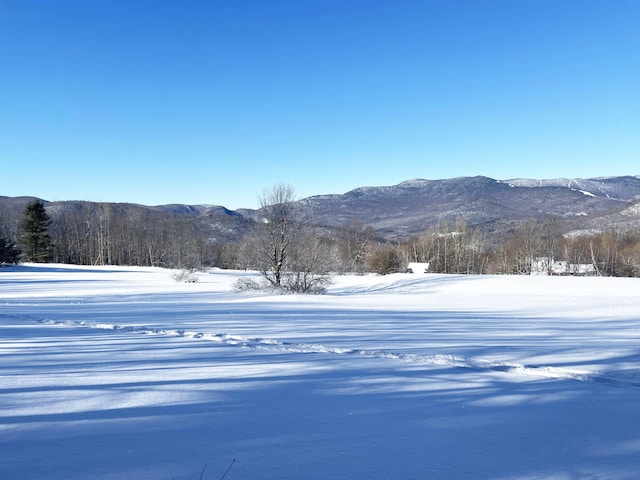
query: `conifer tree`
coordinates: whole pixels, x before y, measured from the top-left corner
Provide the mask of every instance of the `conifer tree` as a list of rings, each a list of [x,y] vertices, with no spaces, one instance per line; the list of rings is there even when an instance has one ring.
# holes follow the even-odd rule
[[[45,210],[44,206],[40,200],[33,200],[25,209],[22,224],[22,235],[23,257],[24,261],[37,262],[47,262],[51,260],[52,244],[48,229],[50,224],[50,219]]]
[[[0,236],[0,264],[17,264],[19,259],[20,252],[12,241]]]

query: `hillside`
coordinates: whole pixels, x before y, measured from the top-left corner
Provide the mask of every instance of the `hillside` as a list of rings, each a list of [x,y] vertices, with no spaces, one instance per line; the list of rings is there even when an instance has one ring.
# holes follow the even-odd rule
[[[607,177],[587,179],[521,179],[497,180],[482,176],[436,180],[414,179],[391,186],[361,187],[345,193],[314,196],[299,200],[308,210],[313,223],[319,226],[334,228],[349,222],[359,222],[373,228],[379,236],[388,238],[407,237],[421,233],[431,225],[440,222],[462,219],[491,233],[502,233],[525,219],[555,218],[563,231],[603,228],[640,229],[636,205],[640,200],[640,176]],[[230,210],[220,205],[186,205],[178,204],[151,206],[128,204],[100,204],[133,218],[146,218],[156,222],[159,217],[180,217],[188,220],[196,230],[206,233],[206,237],[215,242],[236,242],[260,216],[259,211],[248,209]],[[0,196],[0,221],[5,231],[15,231],[24,206],[34,197],[9,198]],[[84,211],[92,209],[93,202],[46,202],[47,209],[54,212],[69,209]]]
[[[361,221],[387,237],[413,235],[425,230],[429,225],[442,221],[453,221],[462,217],[471,225],[482,226],[489,231],[500,231],[524,219],[554,217],[569,229],[593,217],[605,222],[606,212],[614,213],[640,198],[640,177],[615,177],[604,179],[576,180],[496,180],[486,177],[479,176],[439,180],[414,179],[394,186],[359,188],[341,195],[327,195],[311,197],[304,200],[312,212],[312,216],[317,223],[336,227],[349,221]]]

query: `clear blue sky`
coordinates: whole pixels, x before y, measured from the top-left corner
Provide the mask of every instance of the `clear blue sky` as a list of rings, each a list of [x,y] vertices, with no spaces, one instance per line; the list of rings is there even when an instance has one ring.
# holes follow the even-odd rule
[[[391,185],[407,179],[486,175],[498,179],[640,175],[640,0],[273,0],[0,0],[0,196],[34,195],[51,201],[72,199],[160,204],[164,203],[217,204],[233,208],[256,206],[259,191],[281,181],[295,186],[299,197],[344,192],[360,186]]]

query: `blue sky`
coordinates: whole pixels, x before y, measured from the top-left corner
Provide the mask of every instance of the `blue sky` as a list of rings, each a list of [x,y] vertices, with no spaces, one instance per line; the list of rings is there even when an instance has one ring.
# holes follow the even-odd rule
[[[34,195],[49,200],[86,200],[161,204],[165,203],[218,204],[229,208],[256,207],[259,191],[281,181],[295,186],[299,197],[344,192],[360,186],[391,185],[409,179],[485,175],[500,179],[639,175],[640,166],[640,0],[294,0],[290,1],[246,0],[0,0],[0,196]]]

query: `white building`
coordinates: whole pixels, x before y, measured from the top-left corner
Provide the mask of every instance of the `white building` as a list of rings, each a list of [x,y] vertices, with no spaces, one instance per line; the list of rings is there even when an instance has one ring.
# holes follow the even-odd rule
[[[430,264],[427,262],[428,263],[413,262],[409,262],[407,268],[407,273],[421,274],[428,273]]]
[[[532,260],[531,271],[531,275],[581,275],[585,276],[590,275],[594,275],[598,272],[593,264],[572,264],[566,261],[556,261],[552,258],[548,257],[537,257]]]

